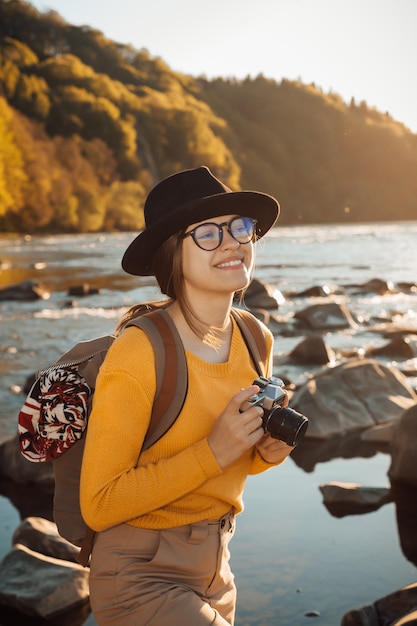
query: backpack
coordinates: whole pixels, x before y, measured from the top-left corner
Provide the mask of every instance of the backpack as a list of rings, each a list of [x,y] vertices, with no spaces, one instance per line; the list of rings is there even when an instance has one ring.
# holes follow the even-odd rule
[[[113,334],[77,343],[51,366],[38,372],[18,417],[18,427],[20,451],[25,458],[33,462],[53,462],[55,485],[53,507],[53,515],[59,534],[73,544],[81,548],[77,560],[82,566],[87,566],[95,533],[85,525],[81,515],[79,499],[79,482],[88,418],[91,408],[97,374],[109,348],[115,339]],[[165,434],[175,421],[180,413],[186,397],[188,378],[185,354],[181,339],[168,313],[162,308],[158,308],[127,321],[124,327],[135,326],[144,330],[152,344],[155,356],[156,382],[156,391],[150,423],[142,449],[147,449]],[[258,375],[264,375],[267,351],[264,333],[257,319],[248,311],[232,308],[232,314],[244,338]]]

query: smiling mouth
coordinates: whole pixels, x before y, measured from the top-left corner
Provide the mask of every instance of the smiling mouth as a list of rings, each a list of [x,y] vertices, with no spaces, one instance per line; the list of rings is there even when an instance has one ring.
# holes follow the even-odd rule
[[[242,260],[238,259],[235,260],[219,264],[217,267],[222,268],[233,267],[238,266],[242,264]]]

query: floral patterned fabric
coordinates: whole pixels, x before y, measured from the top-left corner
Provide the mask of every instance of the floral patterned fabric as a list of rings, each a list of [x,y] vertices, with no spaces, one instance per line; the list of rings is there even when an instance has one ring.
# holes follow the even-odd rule
[[[87,423],[88,411],[88,400],[91,394],[91,389],[77,371],[72,369],[57,368],[44,373],[34,383],[18,416],[18,428],[21,454],[32,462],[42,462],[50,460],[65,452],[71,445],[81,438]]]

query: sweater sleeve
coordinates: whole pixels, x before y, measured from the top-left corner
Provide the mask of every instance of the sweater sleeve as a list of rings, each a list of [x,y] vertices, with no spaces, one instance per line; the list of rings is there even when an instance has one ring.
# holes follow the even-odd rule
[[[280,465],[285,461],[287,457],[276,463],[269,463],[263,459],[259,452],[255,448],[254,452],[254,456],[251,467],[250,473],[251,475],[258,474]]]
[[[125,330],[112,346],[99,373],[87,434],[81,474],[80,495],[82,514],[87,524],[96,531],[103,530],[119,523],[126,522],[170,503],[200,486],[209,478],[222,473],[206,439],[192,442],[179,442],[177,452],[148,464],[137,464],[149,422],[156,385],[153,350],[145,334],[136,328]]]

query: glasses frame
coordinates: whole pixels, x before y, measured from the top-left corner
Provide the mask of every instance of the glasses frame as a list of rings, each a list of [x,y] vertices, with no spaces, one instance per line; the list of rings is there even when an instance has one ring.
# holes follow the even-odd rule
[[[240,244],[243,245],[247,244],[253,241],[256,235],[256,227],[257,221],[255,218],[251,218],[244,216],[237,216],[228,222],[224,222],[220,224],[213,222],[205,222],[200,224],[190,231],[186,232],[182,237],[184,239],[191,236],[195,244],[201,249],[205,251],[213,251],[217,249],[222,245],[223,239],[224,227],[227,227],[228,232],[232,238]],[[208,225],[212,225],[217,227],[219,232],[219,241],[217,245],[213,248],[207,249],[201,246],[201,245],[196,239],[196,234],[197,229],[203,226],[207,226]],[[251,237],[248,241],[244,242],[239,241],[233,234],[231,231],[231,225],[235,220],[243,219],[248,220],[252,223],[253,227],[253,232]]]

